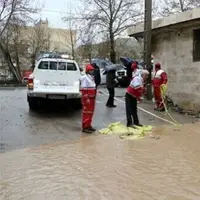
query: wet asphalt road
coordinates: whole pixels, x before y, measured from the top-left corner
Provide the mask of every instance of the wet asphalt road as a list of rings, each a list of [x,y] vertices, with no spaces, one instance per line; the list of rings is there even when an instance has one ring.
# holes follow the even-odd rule
[[[15,88],[11,89],[0,89],[0,152],[2,153],[8,151],[45,144],[65,141],[73,141],[78,140],[82,137],[91,137],[81,132],[81,112],[79,111],[72,110],[69,105],[64,107],[55,103],[53,103],[46,108],[37,112],[30,112],[28,106],[26,99],[26,88]],[[125,112],[123,100],[124,92],[125,90],[121,88],[116,89],[116,96],[121,100],[116,102],[118,108],[112,109],[105,107],[107,96],[104,94],[108,93],[104,87],[98,90],[104,93],[98,93],[94,118],[93,123],[97,129],[105,128],[109,123],[121,121],[121,122],[125,123]],[[138,112],[141,123],[151,125],[156,125],[165,124],[165,122],[141,111]],[[195,119],[187,116],[181,116],[177,115],[176,119],[178,118],[181,123],[191,122]],[[152,105],[140,104],[146,109],[154,113]],[[167,117],[162,115],[161,117]]]

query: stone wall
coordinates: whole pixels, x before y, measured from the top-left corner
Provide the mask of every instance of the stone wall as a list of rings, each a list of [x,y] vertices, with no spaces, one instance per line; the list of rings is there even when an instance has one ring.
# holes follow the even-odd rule
[[[193,28],[179,28],[179,29],[166,33],[162,33],[152,37],[152,50],[155,57],[155,61],[159,61],[162,65],[164,70],[168,73],[169,80],[168,85],[168,94],[170,98],[174,101],[174,103],[185,109],[190,110],[196,110],[200,111],[200,62],[193,62]]]

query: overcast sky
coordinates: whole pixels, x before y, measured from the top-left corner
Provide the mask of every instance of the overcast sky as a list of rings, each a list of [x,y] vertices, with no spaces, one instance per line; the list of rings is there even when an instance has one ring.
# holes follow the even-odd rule
[[[68,12],[75,12],[75,11],[77,8],[78,4],[78,0],[36,0],[39,2],[38,5],[42,10],[36,17],[37,19],[41,18],[44,20],[47,18],[51,27],[64,28],[65,25],[62,20],[62,17],[66,16]]]

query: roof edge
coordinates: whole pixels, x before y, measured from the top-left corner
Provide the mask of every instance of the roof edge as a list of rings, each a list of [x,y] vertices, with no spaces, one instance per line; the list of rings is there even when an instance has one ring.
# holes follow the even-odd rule
[[[200,8],[195,8],[189,11],[180,13],[175,15],[171,15],[167,17],[162,18],[155,20],[152,21],[152,30],[157,29],[165,28],[165,27],[174,25],[192,21],[200,20]],[[140,23],[132,28],[128,29],[128,35],[131,36],[139,35],[143,34],[144,30],[144,23]]]

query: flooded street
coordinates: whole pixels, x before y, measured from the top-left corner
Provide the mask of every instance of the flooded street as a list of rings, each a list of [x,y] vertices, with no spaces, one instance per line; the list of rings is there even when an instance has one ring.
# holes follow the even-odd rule
[[[186,200],[198,200],[200,196],[200,168],[199,164],[200,160],[199,131],[199,123],[197,132],[194,128],[192,132],[173,131],[173,129],[167,128],[168,131],[161,135],[161,140],[154,140],[150,138],[136,141],[125,141],[113,136],[91,136],[72,143],[59,143],[51,145],[46,145],[35,148],[22,150],[1,154],[1,164],[0,169],[2,173],[0,185],[0,199],[85,199],[133,199],[150,200],[155,199]],[[189,128],[187,125],[184,129]]]
[[[118,136],[94,135],[85,135],[80,132],[80,112],[52,112],[29,113],[26,101],[26,94],[25,90],[16,90],[12,91],[0,91],[2,95],[0,101],[1,105],[0,126],[1,139],[0,170],[0,200],[76,200],[80,199],[87,200],[119,200],[123,199],[128,200],[200,200],[200,147],[199,143],[200,139],[200,124],[196,119],[186,116],[179,117],[182,123],[186,122],[191,124],[186,124],[180,127],[174,127],[161,120],[157,119],[140,111],[139,114],[142,123],[156,126],[153,131],[153,135],[160,137],[157,140],[148,136],[144,139],[133,141],[120,140]],[[124,111],[124,104],[117,102],[117,110],[107,110],[104,105],[107,97],[99,95],[97,102],[94,123],[97,128],[103,128],[108,124],[113,122],[120,121],[125,122],[125,118],[122,114]]]

